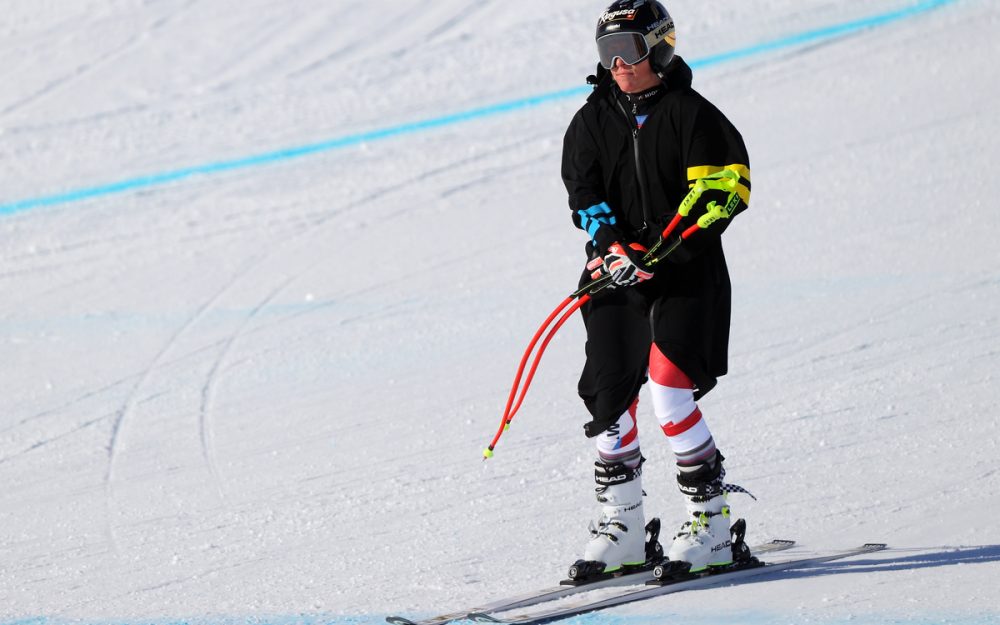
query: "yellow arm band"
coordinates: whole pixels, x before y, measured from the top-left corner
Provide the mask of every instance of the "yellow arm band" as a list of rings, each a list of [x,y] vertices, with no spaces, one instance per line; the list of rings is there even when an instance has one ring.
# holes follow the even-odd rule
[[[739,175],[740,180],[735,189],[745,204],[749,205],[750,201],[750,190],[749,183],[751,179],[749,166],[741,164],[730,164],[725,166],[698,166],[688,168],[687,173],[689,185],[693,187],[697,180],[703,179],[725,171],[732,171]]]

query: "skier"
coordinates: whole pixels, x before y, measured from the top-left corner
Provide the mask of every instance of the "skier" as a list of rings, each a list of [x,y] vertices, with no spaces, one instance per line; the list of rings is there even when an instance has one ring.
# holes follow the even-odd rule
[[[602,515],[578,565],[589,565],[594,572],[614,572],[646,561],[640,450],[636,422],[638,394],[648,377],[653,409],[676,457],[677,479],[689,516],[667,551],[668,559],[690,563],[693,572],[731,564],[730,510],[724,494],[742,489],[724,483],[723,457],[696,402],[727,372],[731,287],[720,237],[730,220],[725,218],[691,236],[655,268],[644,261],[644,251],[657,242],[662,231],[698,180],[725,174],[737,181],[732,191],[708,190],[675,233],[693,224],[709,202],[728,203],[735,215],[748,207],[750,191],[749,159],[741,135],[719,110],[691,87],[692,71],[675,53],[674,22],[660,1],[620,0],[610,5],[598,20],[596,40],[600,60],[596,75],[588,78],[595,89],[570,123],[564,141],[562,172],[574,223],[588,234],[587,261],[580,286],[602,275],[610,276],[611,286],[598,292],[582,309],[587,334],[586,359],[578,390],[593,419],[584,426],[587,436],[596,439],[598,457],[595,474]]]

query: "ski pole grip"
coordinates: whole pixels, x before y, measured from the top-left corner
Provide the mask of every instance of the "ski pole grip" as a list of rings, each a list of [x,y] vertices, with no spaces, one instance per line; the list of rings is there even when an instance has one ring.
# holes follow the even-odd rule
[[[704,192],[711,189],[728,192],[729,196],[725,206],[729,209],[729,213],[712,219],[709,223],[713,223],[720,218],[728,218],[735,209],[734,196],[738,197],[735,191],[740,179],[739,174],[732,170],[726,169],[717,173],[707,176],[696,181],[678,209],[678,213],[683,217],[687,217],[698,202]]]
[[[717,202],[713,201],[707,205],[705,214],[700,217],[697,221],[698,226],[703,229],[708,227],[720,219],[727,217],[722,211],[722,207],[719,206]]]

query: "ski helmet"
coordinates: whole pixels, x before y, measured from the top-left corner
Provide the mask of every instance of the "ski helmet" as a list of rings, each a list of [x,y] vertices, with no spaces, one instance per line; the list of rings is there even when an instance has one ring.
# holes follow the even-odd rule
[[[633,65],[649,57],[653,71],[662,74],[674,56],[675,42],[674,22],[666,9],[660,2],[653,0],[617,0],[604,11],[597,24],[596,39],[601,65],[606,69],[611,69],[616,58],[621,58],[624,63]]]

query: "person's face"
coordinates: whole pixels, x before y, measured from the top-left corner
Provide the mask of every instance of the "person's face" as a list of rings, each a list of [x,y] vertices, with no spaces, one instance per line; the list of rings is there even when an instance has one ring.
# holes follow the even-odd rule
[[[626,93],[636,93],[644,91],[660,84],[660,77],[653,71],[648,57],[634,65],[625,64],[620,57],[615,59],[611,72],[613,78],[621,90]]]

